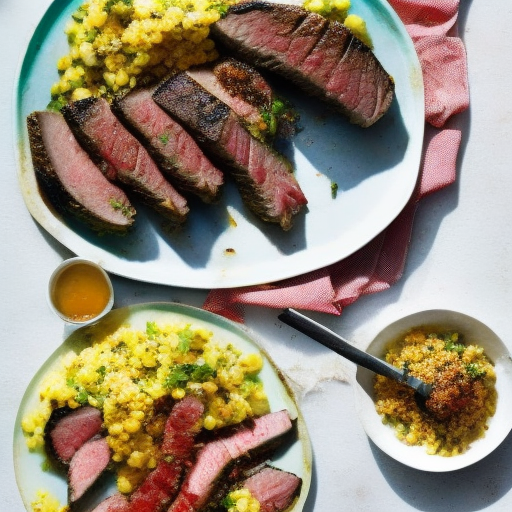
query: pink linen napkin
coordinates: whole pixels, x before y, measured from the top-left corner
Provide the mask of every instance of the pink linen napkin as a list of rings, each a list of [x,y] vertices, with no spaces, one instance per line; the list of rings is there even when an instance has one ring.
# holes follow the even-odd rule
[[[388,0],[400,17],[412,39],[422,67],[425,90],[425,116],[426,120],[421,175],[418,185],[410,201],[390,226],[357,252],[341,261],[322,269],[275,283],[234,289],[212,290],[204,303],[204,308],[237,321],[243,322],[243,303],[274,308],[292,307],[335,314],[340,314],[344,307],[356,301],[360,296],[385,290],[395,283],[402,275],[407,255],[416,207],[421,198],[454,182],[456,177],[456,161],[462,133],[455,129],[442,128],[450,117],[468,108],[469,96],[466,55],[462,41],[457,37],[456,24],[460,0]]]

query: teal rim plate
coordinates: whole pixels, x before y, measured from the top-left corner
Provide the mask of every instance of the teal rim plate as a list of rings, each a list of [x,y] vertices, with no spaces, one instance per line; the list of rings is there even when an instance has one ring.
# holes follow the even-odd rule
[[[252,333],[242,326],[212,313],[190,306],[172,303],[147,303],[113,310],[95,324],[75,330],[41,367],[29,384],[20,405],[15,424],[14,439],[14,463],[16,480],[27,512],[32,510],[31,504],[40,490],[45,490],[58,499],[63,506],[67,501],[67,480],[62,474],[44,469],[46,457],[43,450],[29,451],[21,427],[21,421],[26,414],[35,409],[39,401],[38,390],[44,377],[59,365],[62,356],[72,351],[78,352],[90,344],[92,339],[112,333],[123,325],[129,324],[131,328],[145,331],[147,321],[163,324],[191,325],[191,328],[205,328],[213,333],[213,338],[222,343],[231,343],[245,353],[261,352],[264,360],[264,365],[260,375],[269,399],[271,411],[288,410],[292,419],[296,420],[298,436],[295,440],[278,451],[270,463],[276,467],[293,473],[302,478],[301,492],[292,510],[296,512],[302,511],[307,498],[311,482],[313,458],[311,444],[305,422],[294,396],[269,356],[263,351]],[[87,503],[87,510],[92,509],[95,503],[114,491],[115,483],[107,478],[105,485],[99,487]]]
[[[213,206],[191,201],[191,213],[186,225],[178,234],[165,234],[156,215],[139,205],[135,230],[125,237],[96,235],[74,219],[60,215],[40,196],[32,166],[26,128],[26,116],[35,110],[45,109],[50,99],[50,87],[57,80],[56,61],[68,51],[64,27],[73,12],[82,2],[74,0],[54,0],[37,27],[25,53],[15,91],[15,126],[17,137],[18,175],[20,187],[27,207],[34,218],[44,229],[76,255],[99,262],[106,270],[118,275],[145,282],[201,289],[238,287],[272,282],[313,271],[346,258],[369,242],[393,221],[409,201],[418,179],[424,131],[424,100],[422,72],[414,47],[402,22],[385,0],[352,0],[352,11],[365,20],[374,45],[374,52],[396,83],[396,97],[388,113],[373,126],[365,129],[352,125],[325,105],[281,83],[276,90],[291,101],[300,114],[302,129],[284,150],[294,163],[296,176],[309,202],[305,211],[297,216],[294,227],[285,233],[276,225],[268,225],[255,218],[244,206],[232,183],[227,183],[220,203]],[[338,185],[337,197],[332,196],[331,183]]]

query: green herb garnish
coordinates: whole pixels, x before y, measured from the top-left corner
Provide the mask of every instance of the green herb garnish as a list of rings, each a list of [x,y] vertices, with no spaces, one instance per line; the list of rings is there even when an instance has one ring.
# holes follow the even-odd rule
[[[125,205],[118,201],[113,198],[109,200],[109,204],[111,205],[114,210],[121,210],[121,212],[124,216],[129,218],[132,216],[132,212],[129,206]]]
[[[460,343],[456,343],[450,339],[451,340],[445,340],[445,350],[457,352],[460,355],[462,355],[466,348],[464,344]]]
[[[185,387],[188,382],[205,382],[209,379],[216,376],[216,371],[207,364],[206,363],[201,365],[184,363],[186,364],[177,364],[172,366],[165,381],[165,386],[169,388]]]
[[[166,145],[168,143],[169,139],[169,134],[165,133],[161,135],[158,138],[162,144]]]
[[[158,336],[159,336],[161,332],[155,322],[150,322],[149,320],[146,324],[146,333],[149,339],[153,339]]]
[[[221,502],[221,505],[227,509],[225,510],[228,510],[236,505],[236,503],[234,499],[232,498],[230,494],[229,494],[223,498]]]
[[[482,369],[475,363],[469,363],[465,365],[465,367],[466,371],[471,378],[473,379],[477,379],[482,378],[486,375],[486,371]]]

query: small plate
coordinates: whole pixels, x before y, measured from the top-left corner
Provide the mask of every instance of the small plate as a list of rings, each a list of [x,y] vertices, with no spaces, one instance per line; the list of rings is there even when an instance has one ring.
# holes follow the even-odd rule
[[[113,310],[94,325],[82,327],[69,336],[42,366],[30,383],[21,402],[15,424],[14,441],[14,461],[16,480],[27,511],[32,511],[31,503],[34,499],[38,490],[47,490],[63,504],[67,503],[67,483],[65,477],[55,472],[43,469],[46,456],[42,450],[29,452],[21,426],[22,418],[36,407],[39,401],[38,390],[44,377],[58,365],[61,356],[71,351],[79,351],[87,346],[94,333],[105,335],[116,330],[122,325],[129,324],[131,328],[145,330],[146,322],[151,321],[168,324],[191,324],[193,328],[204,328],[213,332],[213,337],[221,342],[231,343],[245,353],[254,352],[261,352],[265,361],[260,375],[269,399],[271,411],[286,409],[297,422],[298,438],[284,450],[280,450],[272,461],[274,466],[293,473],[302,478],[302,486],[300,495],[292,510],[296,512],[302,512],[309,491],[312,471],[312,451],[309,437],[305,423],[294,397],[268,355],[263,352],[251,333],[246,329],[224,318],[194,307],[170,303],[148,303]],[[109,493],[109,489],[102,489],[103,494]]]
[[[301,117],[302,130],[287,150],[295,165],[297,178],[309,201],[306,211],[298,215],[293,228],[287,232],[258,220],[246,209],[232,183],[227,183],[221,203],[213,206],[191,202],[191,214],[181,233],[166,235],[156,216],[139,205],[134,230],[126,237],[96,235],[69,216],[61,216],[40,195],[32,166],[25,117],[35,110],[45,109],[50,99],[50,88],[57,79],[56,61],[68,52],[64,26],[83,0],[54,0],[35,31],[26,51],[15,91],[15,119],[19,183],[27,207],[34,218],[44,229],[76,255],[98,262],[110,273],[146,282],[200,289],[237,287],[271,282],[299,275],[339,261],[361,248],[390,224],[407,204],[417,182],[423,141],[424,107],[422,72],[413,44],[402,22],[385,0],[356,0],[351,11],[365,19],[374,44],[375,53],[396,84],[396,97],[389,111],[374,126],[364,129],[350,124],[328,106],[298,93],[291,86],[279,91],[295,105]],[[331,182],[338,184],[337,198],[332,197]]]
[[[445,472],[463,468],[479,461],[493,451],[507,436],[512,428],[512,362],[509,351],[501,339],[487,326],[471,316],[448,310],[428,310],[413,314],[396,321],[381,331],[369,345],[367,352],[378,357],[383,357],[388,344],[400,338],[413,328],[428,327],[435,331],[455,331],[463,334],[465,343],[469,344],[473,343],[483,347],[487,356],[494,364],[497,377],[496,386],[498,397],[496,414],[488,421],[489,428],[484,437],[473,442],[465,453],[451,457],[428,455],[423,446],[409,446],[399,441],[390,425],[384,425],[376,411],[374,401],[373,382],[374,374],[362,367],[357,369],[355,390],[358,412],[366,433],[380,449],[401,463],[420,470],[435,472]]]

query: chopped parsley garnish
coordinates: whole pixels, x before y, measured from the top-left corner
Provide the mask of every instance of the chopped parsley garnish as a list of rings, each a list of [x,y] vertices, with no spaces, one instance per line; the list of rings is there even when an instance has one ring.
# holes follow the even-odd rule
[[[165,133],[161,135],[158,138],[162,144],[166,145],[169,141],[169,134]]]
[[[446,339],[445,342],[445,350],[449,351],[453,351],[458,353],[460,356],[465,350],[465,345],[461,343],[456,343],[451,339]]]
[[[229,494],[223,498],[221,502],[221,505],[227,509],[225,510],[229,510],[231,508],[235,507],[236,503],[234,499],[232,498],[230,494]]]
[[[153,339],[158,336],[161,332],[155,322],[151,322],[149,320],[146,324],[146,333],[149,339]]]
[[[108,201],[114,210],[121,210],[121,213],[126,217],[130,218],[132,215],[132,213],[129,207],[116,200],[112,198]]]
[[[86,41],[91,43],[95,41],[97,34],[98,36],[98,32],[96,29],[92,29],[88,31],[87,32],[87,36]]]
[[[84,83],[82,79],[79,79],[75,80],[70,80],[69,82],[72,88],[74,89],[82,87]]]
[[[185,353],[189,351],[194,332],[190,329],[190,325],[185,328],[177,333],[179,338],[178,349],[180,352]]]
[[[465,367],[466,371],[471,378],[474,379],[482,378],[486,375],[486,371],[482,369],[475,363],[469,363],[465,365]]]
[[[77,22],[78,23],[82,23],[84,18],[85,18],[88,13],[88,10],[82,6],[80,6],[72,15],[73,20]]]
[[[177,364],[172,366],[166,379],[165,384],[168,388],[185,387],[188,382],[199,382],[201,383],[206,381],[210,378],[216,376],[216,371],[207,364],[206,363],[201,365],[185,363],[183,364]]]
[[[88,393],[83,389],[79,391],[75,398],[76,402],[81,403],[79,404],[84,405],[88,403]]]
[[[334,200],[337,196],[338,189],[338,185],[336,182],[332,181],[331,184],[331,195]]]
[[[103,10],[106,12],[110,12],[110,11],[114,5],[118,3],[120,1],[125,5],[129,7],[133,5],[133,0],[108,0],[105,5]]]
[[[74,379],[70,378],[65,382],[68,386],[73,388],[77,391],[77,395],[75,397],[75,401],[82,405],[84,405],[88,403],[88,398],[89,396],[87,392],[83,386],[77,385]]]
[[[299,118],[298,114],[288,102],[279,98],[275,98],[269,108],[265,107],[260,110],[260,116],[266,127],[264,131],[273,138],[277,133],[279,124],[283,123],[295,126],[295,130]]]
[[[226,16],[229,8],[229,6],[223,3],[214,3],[216,4],[211,4],[207,9],[207,10],[214,9],[218,11],[221,17],[222,18]]]
[[[58,96],[58,97],[52,99],[47,106],[47,109],[52,111],[59,112],[62,108],[63,106],[67,104],[67,100],[63,97],[62,96]]]

